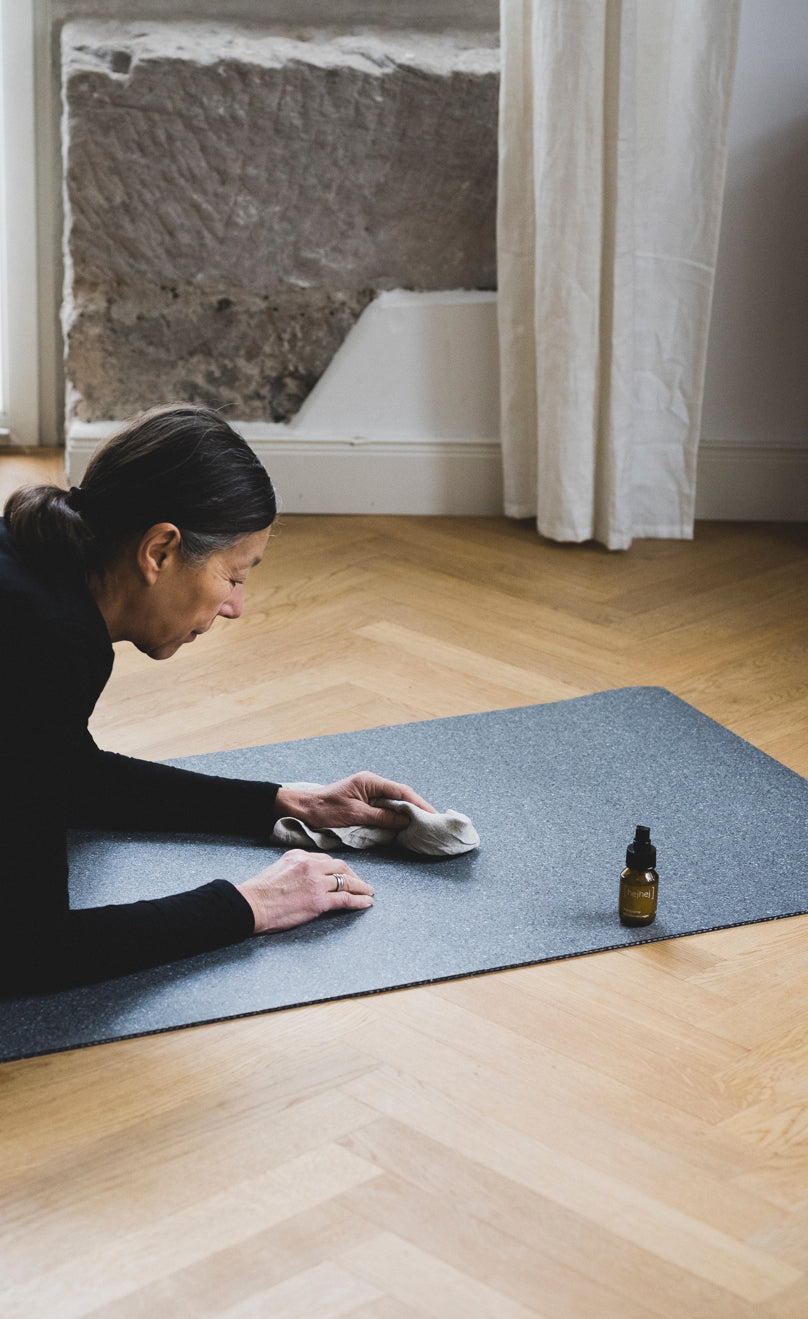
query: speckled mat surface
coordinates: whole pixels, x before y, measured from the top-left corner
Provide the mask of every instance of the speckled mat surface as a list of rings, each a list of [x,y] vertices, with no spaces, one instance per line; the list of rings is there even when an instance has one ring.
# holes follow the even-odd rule
[[[808,911],[808,782],[661,688],[627,688],[556,703],[443,719],[188,758],[175,763],[220,774],[264,779],[332,781],[358,768],[368,768],[412,784],[441,809],[451,806],[469,814],[482,837],[479,851],[437,862],[391,849],[351,855],[352,865],[375,886],[375,905],[365,912],[324,917],[297,929],[92,987],[0,1002],[0,1061],[291,1006],[440,980],[795,914]],[[279,851],[228,837],[76,834],[71,840],[71,894],[76,907],[156,896],[220,876],[239,882],[270,863]],[[641,930],[624,929],[617,918],[618,878],[635,823],[649,824],[659,853],[660,893],[657,922]]]

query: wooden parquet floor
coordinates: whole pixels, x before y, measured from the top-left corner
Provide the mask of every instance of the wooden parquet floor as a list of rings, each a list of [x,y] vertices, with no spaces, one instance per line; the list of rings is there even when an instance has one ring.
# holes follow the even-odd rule
[[[0,1314],[5,1319],[264,1319],[418,1319],[806,1319],[808,1301],[808,918],[796,918],[508,972],[192,1029],[0,1067]],[[543,701],[634,683],[664,685],[804,775],[808,775],[808,528],[700,524],[694,543],[639,542],[626,554],[543,543],[528,526],[494,519],[285,518],[250,586],[246,613],[160,666],[124,647],[93,721],[97,739],[115,749],[161,757]]]

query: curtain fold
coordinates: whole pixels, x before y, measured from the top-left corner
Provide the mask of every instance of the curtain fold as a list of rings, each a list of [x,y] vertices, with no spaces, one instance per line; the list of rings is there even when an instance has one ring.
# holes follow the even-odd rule
[[[692,537],[701,402],[726,161],[727,130],[740,12],[739,0],[501,0],[502,67],[498,225],[498,284],[505,512],[515,518],[535,517],[540,533],[559,541],[599,540],[611,549],[628,548],[633,536]]]

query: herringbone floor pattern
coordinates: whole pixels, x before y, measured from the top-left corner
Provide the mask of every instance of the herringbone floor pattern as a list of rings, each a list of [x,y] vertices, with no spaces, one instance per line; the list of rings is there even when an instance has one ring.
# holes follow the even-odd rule
[[[7,1319],[137,1319],[142,1317],[432,1319],[804,1319],[808,1305],[808,918],[800,918],[137,1040],[0,1067],[0,1313]],[[283,520],[250,589],[246,614],[160,666],[124,647],[93,723],[99,741],[116,749],[159,757],[549,700],[630,684],[662,684],[803,774],[808,774],[806,528],[700,525],[695,543],[639,542],[627,554],[541,543],[529,527],[497,520],[300,518]]]

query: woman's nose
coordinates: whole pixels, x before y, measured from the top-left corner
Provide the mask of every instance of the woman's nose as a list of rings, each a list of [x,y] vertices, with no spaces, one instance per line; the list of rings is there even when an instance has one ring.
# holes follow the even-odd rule
[[[236,619],[241,616],[243,609],[243,588],[240,582],[234,588],[222,605],[219,611],[219,615],[226,618]]]

